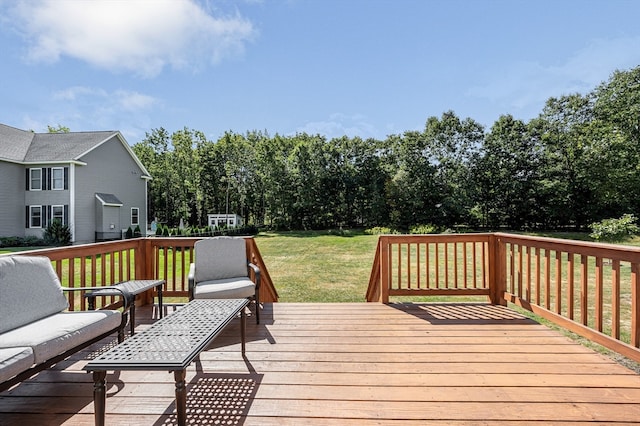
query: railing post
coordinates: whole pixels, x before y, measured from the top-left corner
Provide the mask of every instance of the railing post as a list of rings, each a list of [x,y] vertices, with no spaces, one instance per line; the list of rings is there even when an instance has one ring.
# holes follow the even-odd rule
[[[497,235],[494,234],[489,237],[488,249],[489,261],[489,270],[490,302],[495,305],[501,305],[506,306],[507,302],[504,298],[505,287],[506,283],[506,249],[504,244]]]
[[[639,271],[640,265],[637,263],[631,263],[631,309],[632,313],[631,326],[631,345],[637,348],[640,348],[640,282]]]
[[[379,300],[381,303],[388,304],[389,302],[390,273],[389,268],[390,268],[389,261],[389,239],[383,236],[379,238],[380,250],[380,288],[380,293],[379,291],[380,298]]]

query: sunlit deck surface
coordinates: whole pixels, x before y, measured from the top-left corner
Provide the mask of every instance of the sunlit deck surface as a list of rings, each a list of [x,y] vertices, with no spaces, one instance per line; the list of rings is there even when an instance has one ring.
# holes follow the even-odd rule
[[[240,355],[239,319],[234,322],[188,370],[188,407],[189,425],[246,425],[475,424],[517,425],[522,424],[640,424],[640,375],[544,326],[530,320],[505,307],[482,304],[300,304],[280,303],[264,305],[262,324],[257,325],[251,316],[247,322],[247,359]],[[81,370],[87,361],[117,341],[114,336],[0,395],[0,425],[93,425],[92,375]],[[127,371],[107,374],[106,425],[176,425],[173,375],[166,372]],[[140,331],[154,320],[158,313],[147,305],[137,310]]]

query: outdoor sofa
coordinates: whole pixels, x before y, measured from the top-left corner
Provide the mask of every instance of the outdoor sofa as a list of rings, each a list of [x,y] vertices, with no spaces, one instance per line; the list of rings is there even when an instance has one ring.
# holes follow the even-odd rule
[[[128,317],[128,303],[126,297],[122,296],[123,310],[68,311],[69,304],[64,291],[90,290],[94,288],[63,288],[48,258],[40,256],[0,256],[0,392],[5,390],[66,358],[72,354],[116,332],[120,343],[124,338],[124,330]]]

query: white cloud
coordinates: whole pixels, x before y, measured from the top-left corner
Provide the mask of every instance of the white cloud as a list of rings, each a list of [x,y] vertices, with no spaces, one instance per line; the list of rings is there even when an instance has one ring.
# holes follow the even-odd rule
[[[567,57],[564,63],[557,65],[541,64],[537,62],[518,62],[506,67],[503,72],[495,74],[491,80],[482,85],[473,87],[467,91],[467,95],[488,100],[509,110],[525,112],[532,116],[540,112],[548,98],[577,93],[585,94],[610,77],[614,70],[618,69],[622,70],[629,69],[640,64],[640,37],[605,40],[595,40],[580,50]]]
[[[193,0],[137,0],[117,1],[95,0],[87,1],[65,0],[33,0],[20,2],[10,10],[13,26],[24,34],[28,41],[28,59],[38,62],[54,62],[65,56],[84,61],[94,66],[116,72],[125,70],[146,77],[152,77],[160,73],[166,65],[179,69],[196,69],[207,63],[215,63],[228,56],[242,54],[245,43],[255,37],[255,30],[251,22],[236,14],[232,16],[216,16],[206,11]]]
[[[328,119],[323,121],[318,121],[308,122],[303,126],[296,129],[297,132],[311,134],[318,134],[323,135],[330,139],[344,136],[353,137],[358,136],[364,139],[369,138],[375,138],[379,136],[377,128],[373,124],[369,122],[367,117],[361,114],[349,115],[339,113],[335,113],[330,115]]]
[[[83,86],[74,86],[53,93],[53,99],[65,102],[77,102],[77,104],[86,106],[91,105],[103,105],[103,108],[115,106],[126,111],[136,111],[147,110],[161,102],[156,98],[137,92],[120,89],[113,92],[109,92],[103,89]]]

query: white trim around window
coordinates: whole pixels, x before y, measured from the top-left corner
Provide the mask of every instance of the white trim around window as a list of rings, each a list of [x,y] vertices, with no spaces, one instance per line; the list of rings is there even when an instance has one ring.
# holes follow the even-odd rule
[[[64,205],[52,205],[51,208],[51,221],[52,223],[55,219],[59,220],[62,225],[66,225],[64,222]]]
[[[43,184],[43,177],[42,168],[29,168],[29,191],[38,191],[42,190]]]
[[[131,225],[139,225],[139,208],[137,207],[132,207],[131,210]]]
[[[51,167],[51,190],[64,190],[64,167]]]
[[[29,222],[30,228],[42,228],[43,218],[43,211],[42,206],[38,205],[30,205],[29,208]]]

